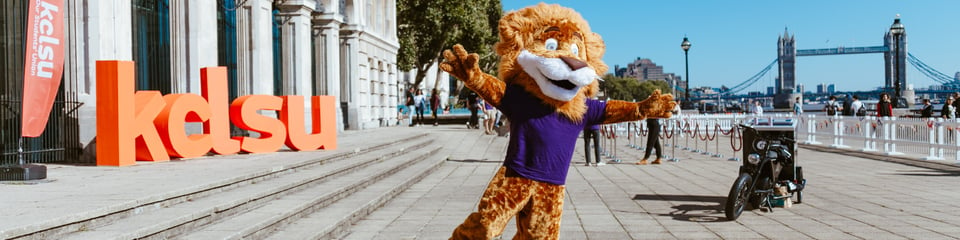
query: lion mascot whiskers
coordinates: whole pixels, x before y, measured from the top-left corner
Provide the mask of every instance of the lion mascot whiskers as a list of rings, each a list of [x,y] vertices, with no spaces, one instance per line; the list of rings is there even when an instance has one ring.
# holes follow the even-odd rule
[[[669,118],[676,103],[672,101],[672,95],[656,92],[642,102],[630,102],[614,100],[604,102],[588,98],[598,93],[598,77],[609,69],[602,61],[605,46],[600,36],[591,31],[586,21],[574,10],[554,4],[541,3],[506,14],[499,22],[499,41],[495,48],[500,58],[498,79],[481,71],[478,64],[479,55],[469,53],[459,44],[443,53],[445,60],[439,67],[461,81],[486,101],[500,110],[509,121],[511,134],[504,163],[490,182],[479,202],[478,211],[470,214],[465,221],[454,230],[451,239],[491,239],[501,234],[508,221],[516,215],[518,233],[514,239],[558,239],[562,211],[566,178],[579,134],[587,125],[639,120],[646,118]]]

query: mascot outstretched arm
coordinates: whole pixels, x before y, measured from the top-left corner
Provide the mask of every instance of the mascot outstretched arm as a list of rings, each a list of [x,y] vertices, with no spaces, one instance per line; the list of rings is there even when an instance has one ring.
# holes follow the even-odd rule
[[[490,239],[499,235],[511,218],[517,217],[517,239],[558,239],[566,177],[579,133],[588,125],[638,120],[646,118],[669,118],[676,103],[672,99],[672,95],[656,92],[647,99],[637,103],[614,100],[606,102],[590,99],[598,90],[598,77],[609,69],[602,61],[605,45],[598,34],[591,32],[588,23],[574,10],[556,5],[541,4],[505,14],[499,23],[499,41],[496,46],[496,53],[501,56],[498,78],[482,72],[479,67],[478,55],[469,53],[459,44],[443,53],[445,60],[439,67],[461,81],[485,100],[500,110],[510,122],[511,134],[504,164],[492,179],[480,200],[478,211],[471,214],[454,232],[451,239]]]

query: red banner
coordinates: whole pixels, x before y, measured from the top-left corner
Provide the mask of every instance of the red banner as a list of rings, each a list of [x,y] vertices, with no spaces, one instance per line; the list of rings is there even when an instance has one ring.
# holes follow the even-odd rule
[[[62,0],[31,0],[29,4],[25,55],[24,88],[22,103],[22,137],[36,137],[42,134],[49,117],[50,111],[59,87],[63,70],[64,54],[64,4]]]

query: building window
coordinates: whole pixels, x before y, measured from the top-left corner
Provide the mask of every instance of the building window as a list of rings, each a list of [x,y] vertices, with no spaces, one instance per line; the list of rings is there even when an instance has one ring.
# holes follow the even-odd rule
[[[273,42],[273,70],[274,96],[280,96],[284,95],[283,90],[282,46],[282,18],[278,9],[274,9],[272,12],[273,18],[272,24]]]
[[[132,31],[133,35],[133,57],[135,62],[136,80],[136,90],[157,90],[164,94],[171,93],[170,39],[169,0],[134,0],[132,5],[133,17]]]
[[[236,16],[237,7],[234,0],[218,0],[218,13],[217,17],[218,23],[218,65],[223,66],[227,68],[228,84],[228,95],[231,102],[238,97],[237,66],[237,39]]]

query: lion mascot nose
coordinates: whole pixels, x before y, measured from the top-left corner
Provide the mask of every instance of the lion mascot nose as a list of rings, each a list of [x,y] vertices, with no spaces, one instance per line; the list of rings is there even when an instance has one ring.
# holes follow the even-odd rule
[[[561,60],[567,65],[574,71],[588,66],[586,63],[575,58],[570,57],[560,56]]]

